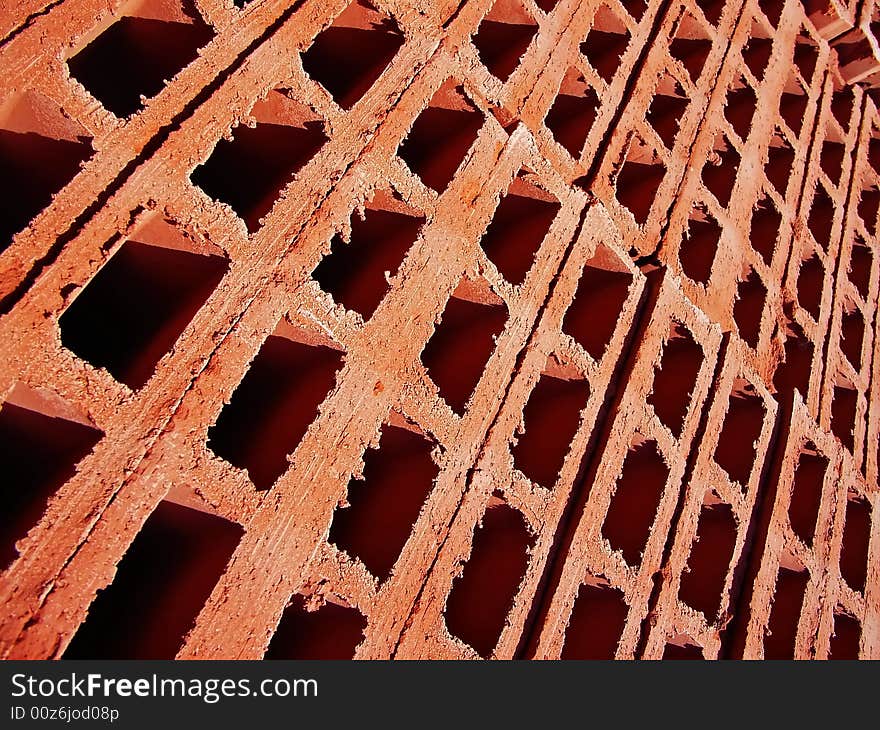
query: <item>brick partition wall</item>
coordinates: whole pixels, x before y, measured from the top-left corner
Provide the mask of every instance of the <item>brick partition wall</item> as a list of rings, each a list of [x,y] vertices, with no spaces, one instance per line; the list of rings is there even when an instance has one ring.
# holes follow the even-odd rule
[[[756,0],[29,0],[0,11],[0,167],[7,204],[0,213],[0,458],[4,476],[0,546],[0,656],[7,658],[300,658],[443,659],[880,658],[880,314],[880,123],[875,96],[880,72],[875,3]]]

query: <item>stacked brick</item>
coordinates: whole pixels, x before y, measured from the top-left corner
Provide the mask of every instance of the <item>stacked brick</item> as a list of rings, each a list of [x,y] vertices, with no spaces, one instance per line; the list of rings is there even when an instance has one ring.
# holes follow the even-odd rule
[[[880,126],[865,49],[852,38],[871,32],[873,6],[749,0],[438,0],[429,4],[402,0],[33,1],[0,15],[0,156],[8,204],[0,215],[0,461],[4,470],[0,650],[7,658],[868,658],[880,655],[880,402],[878,304],[880,289]]]

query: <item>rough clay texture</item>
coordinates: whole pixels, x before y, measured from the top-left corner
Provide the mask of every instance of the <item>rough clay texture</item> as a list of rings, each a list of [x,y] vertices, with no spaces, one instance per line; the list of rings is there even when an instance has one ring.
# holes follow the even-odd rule
[[[873,1],[701,0],[22,0],[0,9],[0,166],[7,205],[0,214],[0,460],[4,476],[0,549],[0,653],[7,658],[874,658],[880,656],[880,318],[880,120],[872,86],[880,82],[879,8]]]

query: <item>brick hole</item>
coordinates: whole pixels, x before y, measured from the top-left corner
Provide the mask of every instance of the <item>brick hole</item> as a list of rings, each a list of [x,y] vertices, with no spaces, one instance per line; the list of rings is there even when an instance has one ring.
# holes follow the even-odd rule
[[[626,456],[602,526],[602,536],[609,541],[612,550],[620,550],[627,564],[631,566],[638,566],[649,539],[670,472],[654,440],[641,440],[637,437],[632,443]]]
[[[680,243],[678,256],[684,274],[694,281],[706,285],[710,279],[722,231],[720,226],[713,216],[704,209],[694,208],[689,215],[688,228]]]
[[[880,175],[880,139],[873,137],[868,140],[867,151],[867,159],[874,172]],[[872,133],[876,134],[876,130],[872,130]]]
[[[724,112],[725,117],[735,132],[744,141],[748,136],[757,106],[757,97],[754,90],[744,77],[740,77],[739,82],[728,89]]]
[[[850,121],[854,106],[854,98],[852,90],[849,87],[842,90],[833,92],[830,104],[831,111],[844,133],[848,132]]]
[[[520,173],[503,196],[480,243],[483,250],[505,279],[512,284],[519,285],[523,283],[552,224],[561,209],[561,205],[555,197],[529,182]]]
[[[355,105],[380,77],[404,42],[403,34],[394,19],[386,15],[364,0],[358,0],[349,5],[334,21],[330,26],[318,34],[313,43],[302,55],[302,67],[310,77],[320,83],[343,109],[348,110]]]
[[[519,65],[522,58],[538,30],[538,25],[519,0],[497,0],[478,28],[472,39],[480,59],[493,75],[503,82],[507,81]]]
[[[93,154],[91,138],[79,124],[64,116],[63,111],[47,98],[35,92],[27,92],[15,97],[0,108],[0,183],[4,204],[0,209],[0,252],[4,251],[18,232],[51,203],[53,197],[75,177],[82,166]]]
[[[248,231],[252,233],[260,227],[262,218],[270,211],[283,189],[291,180],[315,155],[327,140],[324,123],[312,110],[290,98],[286,90],[280,89],[270,92],[266,99],[256,104],[251,112],[257,123],[253,128],[242,123],[234,128],[231,139],[221,139],[206,161],[194,169],[189,178],[210,197],[228,205],[245,223]]]
[[[866,500],[858,497],[850,492],[847,499],[840,557],[840,571],[844,580],[851,589],[858,592],[864,592],[866,586],[869,550],[871,534],[871,504]]]
[[[493,497],[479,524],[474,529],[471,553],[461,572],[453,581],[444,612],[445,623],[450,633],[472,647],[485,659],[491,656],[499,639],[519,588],[527,570],[530,552],[535,543],[535,538],[531,533],[521,513],[504,503],[498,497]]]
[[[689,104],[689,100],[684,91],[675,79],[669,73],[664,73],[659,82],[654,95],[646,113],[646,120],[657,133],[665,146],[671,150],[674,146],[675,140],[679,130],[682,117]]]
[[[877,231],[877,225],[878,209],[880,209],[880,192],[876,187],[872,186],[862,190],[859,203],[857,207],[857,212],[865,226],[866,230],[872,235],[876,235]]]
[[[798,303],[810,314],[813,319],[819,321],[820,311],[825,278],[825,272],[824,267],[818,255],[814,252],[806,261],[802,262],[798,272],[797,285],[797,295]]]
[[[535,0],[537,6],[544,12],[549,14],[555,8],[559,1],[560,0]]]
[[[724,208],[729,205],[733,189],[736,181],[740,163],[740,156],[738,152],[725,136],[720,136],[713,151],[702,169],[702,180],[706,187],[716,198]]]
[[[599,75],[606,83],[610,84],[620,66],[621,59],[629,44],[631,37],[626,25],[611,9],[606,3],[599,7],[594,17],[592,27],[584,42],[580,44],[580,50]]]
[[[744,46],[741,53],[744,62],[758,82],[762,81],[772,53],[773,41],[767,35],[766,31],[757,23],[753,23],[750,38]]]
[[[290,604],[285,610],[264,657],[268,660],[349,660],[353,658],[359,644],[363,641],[367,620],[358,610],[328,600],[315,609],[310,605],[308,599],[300,594],[294,596]]]
[[[477,137],[484,120],[483,116],[465,95],[460,86],[456,87],[453,82],[448,82],[433,97],[427,108],[419,115],[408,135],[398,149],[397,154],[425,185],[440,193],[446,189]]]
[[[561,327],[563,333],[573,338],[596,361],[602,358],[616,329],[633,280],[633,275],[607,247],[600,245],[591,259],[585,264],[573,299],[563,319]]]
[[[553,487],[563,466],[571,444],[580,424],[581,413],[586,406],[590,395],[590,386],[587,380],[575,378],[567,379],[556,377],[545,372],[534,387],[523,410],[523,431],[511,449],[514,467],[539,486],[549,489]]]
[[[695,4],[702,10],[704,16],[712,25],[717,26],[726,6],[727,0],[695,0]]]
[[[702,647],[697,644],[689,637],[685,635],[675,637],[665,644],[662,660],[705,660]]]
[[[798,571],[781,568],[778,573],[768,625],[768,629],[764,638],[764,659],[793,659],[799,622],[810,574],[806,570]]]
[[[851,309],[843,313],[841,325],[840,346],[841,350],[856,372],[861,370],[862,349],[864,340],[865,324],[864,318],[860,309],[853,304]]]
[[[840,184],[844,155],[844,145],[840,143],[830,140],[826,140],[823,145],[820,157],[820,162],[822,169],[836,187]]]
[[[736,300],[733,309],[733,317],[740,336],[750,347],[756,348],[759,343],[761,324],[768,290],[755,270],[748,266],[747,272],[742,280],[738,283]]]
[[[863,299],[867,300],[870,286],[871,271],[873,266],[873,255],[871,250],[860,236],[856,236],[853,242],[851,250],[850,262],[848,272],[848,277],[851,282]]]
[[[164,500],[153,511],[118,565],[112,584],[99,592],[88,613],[64,654],[64,659],[172,659],[180,648],[186,635],[225,569],[244,532],[240,526],[219,517]]]
[[[854,387],[846,380],[841,378],[838,385],[834,386],[831,408],[831,431],[851,453],[854,448],[854,433],[857,413],[858,395]]]
[[[777,130],[769,144],[767,161],[764,167],[764,173],[779,195],[785,198],[794,164],[795,152],[783,135]]]
[[[634,21],[639,22],[641,21],[648,6],[648,0],[620,0],[621,4]]]
[[[330,253],[325,256],[311,274],[325,292],[329,293],[337,303],[360,314],[365,321],[369,320],[391,287],[390,279],[394,277],[408,252],[416,240],[425,221],[425,217],[398,210],[385,210],[374,200],[375,207],[366,207],[363,219],[356,210],[350,217],[351,236],[349,241],[345,241],[341,234],[336,234],[330,244]]]
[[[421,355],[421,361],[427,370],[429,376],[438,387],[440,395],[455,412],[462,416],[466,405],[477,385],[490,358],[495,350],[496,340],[504,328],[508,317],[507,306],[499,300],[493,303],[477,302],[453,296],[449,300],[441,318]]]
[[[757,395],[753,386],[745,380],[738,379],[734,385],[728,401],[728,406],[714,455],[714,460],[727,474],[731,480],[743,486],[748,485],[756,462],[757,453],[756,446],[762,431],[766,414],[765,404],[761,397]]]
[[[654,366],[652,389],[646,400],[652,406],[659,420],[678,438],[681,434],[704,358],[703,350],[684,326],[673,322],[658,364]]]
[[[162,357],[172,349],[175,342],[213,292],[227,270],[228,262],[225,256],[201,252],[174,227],[156,217],[142,226],[119,248],[80,292],[59,319],[62,345],[97,368],[106,368],[113,377],[133,389],[138,389],[148,381]]]
[[[835,204],[821,184],[816,188],[807,222],[809,229],[815,240],[827,254],[830,247],[834,220]]]
[[[819,53],[819,49],[815,42],[805,30],[802,30],[796,39],[793,60],[804,80],[809,85],[812,81],[818,61]]]
[[[52,495],[75,474],[77,463],[88,454],[104,434],[89,423],[85,417],[74,411],[65,402],[58,403],[25,386],[18,383],[0,410],[0,464],[4,478],[0,499],[3,518],[0,522],[0,570],[5,569],[19,554],[14,544],[39,522]]]
[[[774,28],[778,27],[782,12],[785,3],[784,0],[758,0],[758,4],[767,19]]]
[[[283,323],[265,341],[215,423],[208,431],[208,447],[217,455],[238,468],[246,469],[251,480],[259,490],[267,490],[288,467],[288,455],[293,453],[317,415],[319,407],[336,384],[336,375],[343,365],[343,353],[309,338],[309,334]]]
[[[600,102],[595,91],[576,68],[570,66],[563,80],[558,94],[546,116],[544,122],[556,141],[576,160],[580,158],[587,137],[596,119]]]
[[[811,451],[812,444],[807,444],[807,450],[800,454],[793,478],[791,499],[788,510],[789,521],[794,532],[808,547],[813,547],[817,520],[822,500],[823,485],[829,462],[827,458]]]
[[[666,168],[657,155],[634,143],[630,148],[626,158],[615,179],[615,195],[619,202],[630,211],[638,225],[644,225],[647,221],[659,188],[666,174]]]
[[[692,81],[695,85],[701,74],[712,48],[712,43],[706,32],[695,18],[687,11],[680,21],[676,30],[675,35],[669,45],[669,52],[671,57],[681,63]]]
[[[749,242],[751,246],[761,257],[765,264],[770,265],[774,257],[782,223],[782,216],[777,209],[771,198],[765,194],[753,210],[750,228]]]
[[[603,579],[594,578],[591,582],[586,582],[580,586],[566,630],[561,656],[562,660],[614,660],[620,639],[625,627],[629,609],[622,591],[610,585]]]
[[[139,14],[123,16],[67,61],[70,74],[110,111],[120,118],[127,117],[142,108],[141,97],[151,98],[157,95],[171,78],[198,57],[198,50],[213,38],[215,32],[201,19],[192,0],[165,3],[153,2],[131,7],[131,11]]]
[[[785,341],[784,350],[784,363],[778,366],[774,375],[774,386],[779,393],[790,396],[797,389],[804,398],[808,395],[814,352],[814,346],[806,337],[800,327],[795,322],[790,322]]]
[[[701,508],[695,540],[691,547],[686,569],[680,577],[679,598],[690,607],[704,614],[708,622],[712,623],[719,612],[723,601],[723,593],[737,540],[737,521],[730,505],[720,502],[714,493],[710,493]]]
[[[806,92],[800,82],[791,76],[787,82],[780,97],[779,106],[779,114],[796,137],[800,136],[806,114],[808,99]]]
[[[439,469],[432,457],[433,442],[422,435],[408,429],[384,424],[377,448],[368,449],[364,456],[363,478],[352,478],[347,489],[347,505],[337,507],[334,511],[328,539],[341,550],[362,561],[369,571],[382,582],[389,577],[431,492]]]
[[[834,615],[834,626],[830,644],[829,659],[834,660],[858,660],[859,656],[862,630],[858,620],[844,612],[836,611]]]

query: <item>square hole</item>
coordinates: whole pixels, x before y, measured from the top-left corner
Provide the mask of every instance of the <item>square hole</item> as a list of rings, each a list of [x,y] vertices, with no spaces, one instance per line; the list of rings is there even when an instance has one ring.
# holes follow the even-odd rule
[[[741,76],[738,81],[729,87],[724,108],[724,114],[734,131],[743,141],[747,139],[757,105],[757,97],[751,85]]]
[[[779,104],[779,111],[780,115],[796,137],[800,136],[807,111],[808,101],[808,96],[800,81],[791,75],[781,93]]]
[[[173,226],[157,216],[142,224],[120,247],[83,289],[60,317],[61,342],[64,346],[97,368],[106,368],[113,377],[133,389],[138,389],[148,381],[162,357],[172,349],[177,339],[212,293],[227,271],[228,261],[224,255],[201,252]]]
[[[824,456],[815,452],[813,445],[808,443],[803,451],[799,456],[792,483],[792,491],[788,511],[790,525],[795,533],[807,547],[813,547],[817,520],[822,501],[823,485],[830,461]]]
[[[538,30],[537,24],[519,0],[497,0],[479,26],[473,40],[480,59],[493,75],[502,81],[507,81],[519,65],[520,61]]]
[[[757,272],[749,266],[744,276],[738,284],[736,299],[733,309],[733,317],[740,336],[752,349],[757,348],[759,342],[764,309],[767,296],[767,289]]]
[[[659,82],[646,114],[646,121],[656,132],[667,149],[672,150],[680,127],[681,120],[690,101],[677,81],[669,73],[664,73]]]
[[[767,154],[767,161],[764,166],[764,172],[767,178],[779,195],[784,199],[786,194],[791,174],[794,166],[795,152],[781,131],[777,129],[771,138]]]
[[[841,179],[845,149],[843,144],[826,138],[822,146],[820,157],[820,164],[822,169],[835,186],[839,186]]]
[[[737,178],[740,162],[740,155],[731,142],[724,136],[719,136],[714,147],[702,169],[702,180],[706,187],[715,197],[723,207],[728,207]]]
[[[596,119],[600,102],[596,92],[585,79],[584,75],[574,67],[570,67],[562,82],[559,92],[545,118],[544,122],[556,141],[576,160],[580,158],[587,137]]]
[[[807,221],[808,227],[814,239],[827,254],[831,245],[836,206],[820,181],[816,187]]]
[[[297,594],[286,609],[264,657],[268,660],[349,660],[353,658],[359,644],[363,641],[368,620],[356,609],[327,600],[317,606],[307,597]]]
[[[877,227],[878,210],[880,210],[880,192],[875,186],[870,186],[862,189],[857,209],[857,213],[869,234],[876,235]]]
[[[799,305],[808,312],[813,319],[818,321],[825,281],[825,269],[818,255],[814,252],[806,261],[802,261],[798,272],[797,283],[797,297]]]
[[[712,42],[705,30],[689,11],[685,13],[679,22],[674,36],[669,45],[669,52],[672,58],[679,62],[685,69],[692,82],[696,84],[702,73],[704,67],[712,48]]]
[[[772,264],[782,224],[782,217],[771,198],[765,194],[753,210],[750,228],[749,239],[751,247],[757,252],[768,266]]]
[[[593,20],[592,27],[585,40],[580,46],[580,51],[587,59],[592,67],[607,84],[611,83],[620,65],[621,60],[628,47],[631,37],[626,25],[607,4],[602,4],[597,11]]]
[[[647,222],[659,189],[666,175],[666,167],[657,155],[638,140],[634,140],[629,147],[626,157],[615,178],[615,194],[617,199],[633,216],[636,223],[641,226]]]
[[[841,320],[840,349],[857,374],[861,370],[865,328],[865,321],[861,311],[855,304],[849,303],[844,312]]]
[[[732,481],[744,487],[749,484],[757,460],[757,443],[762,431],[766,414],[765,404],[751,383],[739,378],[733,385],[723,423],[714,455],[715,462],[725,471]]]
[[[647,398],[647,402],[654,410],[661,423],[669,429],[676,438],[680,437],[691,405],[691,401],[704,360],[703,350],[690,333],[687,328],[677,322],[673,322],[658,362],[654,368],[653,382],[651,392]]]
[[[702,206],[695,206],[689,215],[688,226],[680,242],[678,256],[682,271],[687,277],[694,281],[705,285],[709,282],[722,233],[721,227],[712,215]]]
[[[808,85],[812,83],[813,78],[818,62],[819,50],[815,42],[806,30],[802,29],[796,40],[793,60],[801,75]]]
[[[567,626],[561,656],[562,660],[610,660],[615,658],[620,639],[624,631],[629,610],[624,593],[619,589],[610,585],[606,579],[590,577],[579,588]]]
[[[758,22],[753,22],[749,39],[743,47],[741,53],[744,62],[751,72],[756,81],[762,81],[773,50],[773,42],[766,30]]]
[[[778,366],[774,375],[774,386],[779,394],[789,399],[795,389],[799,391],[802,397],[806,398],[809,393],[809,388],[811,376],[814,351],[813,343],[807,339],[803,331],[796,323],[789,321],[784,343],[784,362]]]
[[[847,380],[841,377],[833,390],[831,409],[831,431],[837,438],[850,452],[854,452],[855,440],[855,432],[858,404],[858,394],[853,385]]]
[[[794,659],[796,640],[807,587],[811,577],[806,570],[792,570],[780,567],[772,601],[772,605],[764,640],[764,659]]]
[[[863,299],[867,300],[869,292],[873,259],[873,253],[860,236],[856,235],[852,244],[848,274],[849,279]]]

